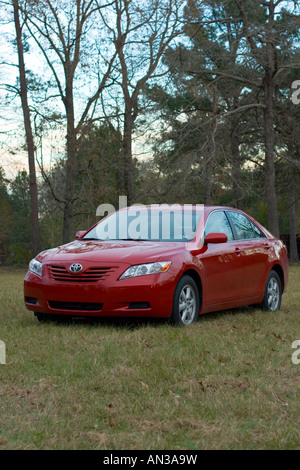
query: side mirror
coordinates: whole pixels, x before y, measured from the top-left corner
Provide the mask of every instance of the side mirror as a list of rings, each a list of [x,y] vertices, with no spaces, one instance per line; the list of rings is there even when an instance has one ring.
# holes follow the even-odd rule
[[[217,244],[222,243],[226,243],[228,240],[227,235],[224,233],[208,233],[210,234],[206,235],[204,242],[206,245],[210,243]]]
[[[87,232],[86,230],[80,230],[82,231],[78,231],[75,236],[77,240],[78,239],[79,239],[83,237]]]

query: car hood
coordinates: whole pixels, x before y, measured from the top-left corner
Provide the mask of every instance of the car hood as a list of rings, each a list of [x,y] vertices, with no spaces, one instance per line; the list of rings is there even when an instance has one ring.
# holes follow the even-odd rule
[[[61,246],[44,251],[37,256],[37,259],[48,264],[55,262],[71,262],[73,263],[83,261],[120,263],[121,262],[131,265],[135,264],[158,261],[162,256],[168,260],[173,255],[185,249],[186,242],[164,242],[142,241],[84,241],[78,240]]]

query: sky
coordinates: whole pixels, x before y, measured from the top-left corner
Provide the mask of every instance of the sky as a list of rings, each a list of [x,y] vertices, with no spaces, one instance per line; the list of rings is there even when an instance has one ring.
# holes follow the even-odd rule
[[[16,51],[12,43],[15,36],[14,26],[12,22],[3,21],[5,14],[4,8],[1,3],[0,10],[0,166],[2,166],[8,178],[13,178],[16,174],[18,170],[28,169],[26,150],[22,149],[24,142],[24,128],[23,124],[22,111],[19,98],[15,97],[9,105],[4,103],[4,99],[7,93],[7,84],[13,87],[16,83],[18,70],[15,66],[8,65],[8,61],[16,65],[17,57]],[[44,163],[48,168],[59,158],[63,156],[64,148],[64,136],[61,130],[51,129],[47,136],[43,138],[42,149]],[[42,59],[35,43],[31,39],[30,44],[30,53],[25,55],[25,59],[26,67],[34,72],[39,73],[41,69]],[[137,138],[134,142],[134,152],[141,158],[146,158],[151,154],[149,146],[146,143],[145,137]],[[93,81],[89,80],[85,85],[79,83],[80,90],[76,103],[79,107],[80,99],[84,94],[84,89],[91,89]],[[58,111],[64,111],[60,101],[56,99],[55,106]],[[294,6],[294,1],[288,1],[284,3],[290,8]],[[39,148],[37,158],[41,159],[41,148]],[[46,71],[43,78],[47,79]],[[155,122],[152,127],[155,129]]]
[[[18,79],[17,56],[16,49],[12,43],[15,37],[14,23],[1,21],[3,8],[0,4],[0,166],[4,169],[7,179],[13,179],[19,170],[28,170],[28,159],[26,151],[21,147],[24,145],[25,135],[20,98],[16,96],[12,87],[16,85]],[[41,152],[43,156],[43,162],[46,168],[50,168],[53,163],[64,155],[65,133],[65,128],[61,127],[59,131],[53,127],[43,138],[42,147],[38,143],[37,160],[41,160]],[[42,72],[43,79],[46,80],[50,78],[45,62],[35,42],[29,39],[30,49],[29,53],[25,53],[25,64],[27,69],[38,75]],[[93,81],[93,75],[89,73],[90,80],[85,77],[85,82],[78,82],[75,104],[80,111],[80,99],[83,107],[86,101],[86,96],[90,96],[97,82]],[[133,151],[142,158],[149,155],[149,148],[145,147],[145,138],[140,138],[133,142]],[[59,98],[49,103],[53,110],[64,114],[64,108]],[[7,95],[11,103],[5,103]],[[111,106],[107,106],[109,115]],[[32,112],[32,122],[34,116]],[[39,172],[37,164],[37,172]]]

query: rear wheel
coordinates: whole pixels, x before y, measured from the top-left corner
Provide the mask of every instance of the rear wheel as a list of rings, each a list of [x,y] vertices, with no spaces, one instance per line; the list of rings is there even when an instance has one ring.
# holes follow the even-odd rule
[[[172,322],[179,325],[188,325],[198,320],[199,305],[200,303],[199,298],[199,294],[197,286],[194,280],[189,275],[184,275],[179,281],[176,287],[173,299],[173,306],[171,318]]]
[[[282,291],[282,287],[280,278],[276,271],[272,270],[269,275],[266,284],[264,298],[262,303],[261,308],[267,311],[274,312],[280,309],[281,303]]]

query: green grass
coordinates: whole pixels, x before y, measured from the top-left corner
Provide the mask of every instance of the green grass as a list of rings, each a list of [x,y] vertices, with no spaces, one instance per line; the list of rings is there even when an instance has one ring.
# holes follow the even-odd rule
[[[41,324],[23,305],[23,272],[0,271],[0,339],[6,343],[6,365],[0,365],[0,450],[15,449],[92,449],[121,450],[125,449],[166,450],[201,449],[300,449],[300,411],[299,388],[300,366],[292,363],[292,342],[300,338],[300,266],[292,266],[290,270],[289,287],[283,299],[281,312],[274,314],[248,308],[227,312],[203,315],[195,325],[182,328],[159,322],[115,322],[55,324]]]

